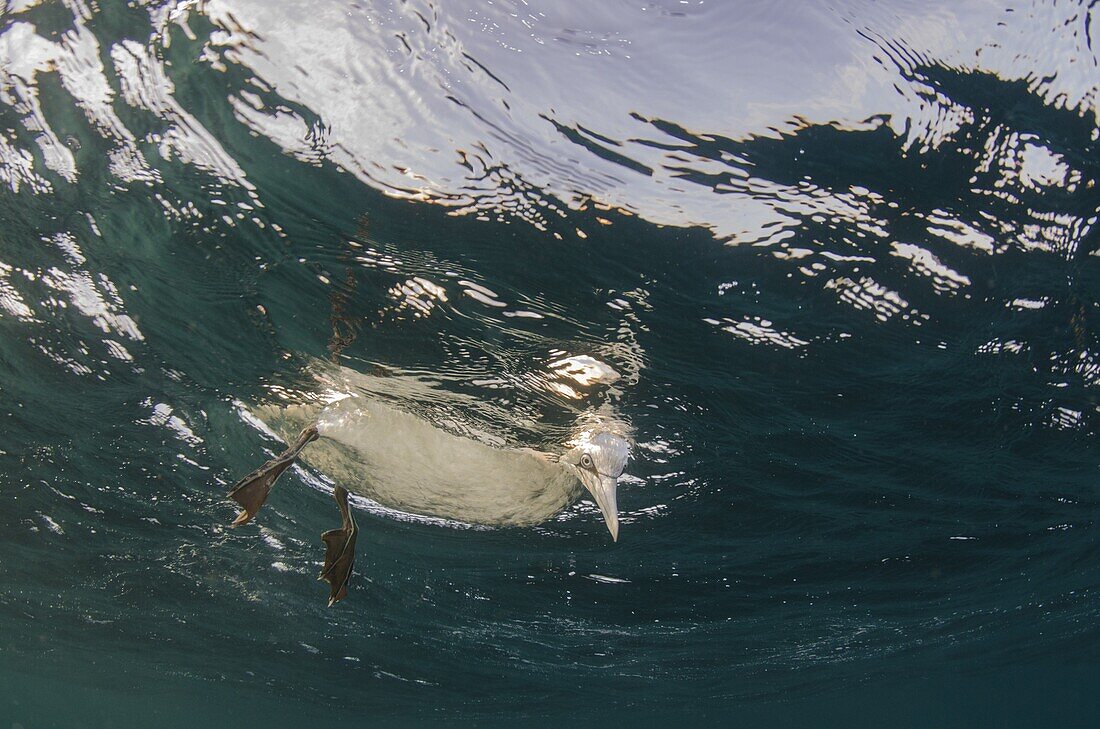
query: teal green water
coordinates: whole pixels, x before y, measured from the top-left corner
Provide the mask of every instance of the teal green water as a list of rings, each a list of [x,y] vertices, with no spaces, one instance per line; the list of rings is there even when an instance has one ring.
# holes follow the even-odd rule
[[[743,3],[419,2],[9,2],[0,4],[0,655],[0,727],[411,725],[673,725],[848,727],[1095,726],[1100,716],[1098,478],[1100,263],[1096,3],[847,2],[814,8]],[[307,364],[334,354],[343,367],[392,377],[391,403],[458,433],[478,432],[492,443],[554,451],[589,413],[609,414],[633,431],[634,453],[619,491],[621,538],[612,544],[593,504],[583,499],[539,527],[478,529],[406,513],[357,497],[358,557],[349,599],[327,609],[318,535],[336,522],[326,475],[307,467],[286,474],[255,524],[231,531],[230,485],[281,447],[244,414],[250,405],[313,387]],[[620,374],[612,385],[591,383],[557,363],[586,356]],[[416,376],[435,395],[417,399],[398,386]]]

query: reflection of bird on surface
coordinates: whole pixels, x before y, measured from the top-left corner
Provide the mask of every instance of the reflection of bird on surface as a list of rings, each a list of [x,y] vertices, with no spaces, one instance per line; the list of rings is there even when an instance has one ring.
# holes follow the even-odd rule
[[[262,506],[275,480],[300,457],[337,482],[333,492],[341,512],[342,527],[325,533],[326,557],[320,577],[331,583],[330,605],[346,596],[358,530],[348,506],[348,490],[402,511],[484,525],[521,526],[542,523],[576,500],[584,487],[597,503],[614,541],[618,538],[617,482],[630,455],[629,429],[605,407],[599,412],[585,411],[556,454],[504,445],[500,439],[450,424],[451,431],[390,403],[391,399],[453,401],[455,393],[434,390],[418,378],[365,375],[339,365],[343,350],[354,342],[363,322],[350,312],[359,270],[347,253],[345,278],[331,295],[330,363],[315,361],[309,368],[320,386],[318,393],[298,393],[289,404],[257,406],[245,418],[254,418],[292,444],[285,451],[239,481],[229,495],[243,508],[233,526],[249,522]],[[611,385],[622,377],[615,369],[589,355],[572,356],[557,349],[548,367],[553,375],[524,377],[524,384],[571,401],[581,400],[590,385]],[[630,341],[609,344],[627,365],[627,382],[635,382],[642,362],[629,325],[618,331]],[[359,241],[369,240],[365,217],[358,232]],[[487,402],[470,399],[465,404],[480,411]],[[628,301],[616,298],[616,308],[624,311]],[[620,392],[609,386],[606,394],[614,399]],[[424,279],[414,278],[424,286],[434,286]]]
[[[381,380],[341,367],[319,364],[315,368],[318,380],[338,397],[324,406],[317,404],[266,405],[255,409],[252,414],[285,437],[299,433],[287,450],[238,482],[229,496],[243,508],[233,525],[245,524],[258,513],[277,477],[300,457],[338,482],[335,493],[343,518],[343,528],[325,533],[327,552],[321,578],[331,582],[330,604],[344,597],[351,572],[357,528],[347,509],[347,489],[403,511],[479,524],[524,526],[544,522],[577,499],[583,486],[598,504],[612,537],[618,539],[616,487],[628,459],[630,445],[625,427],[611,420],[593,421],[576,432],[559,455],[527,449],[491,446],[474,438],[456,435],[370,395],[370,390],[399,386],[398,377]],[[304,453],[305,447],[316,440],[317,444]]]

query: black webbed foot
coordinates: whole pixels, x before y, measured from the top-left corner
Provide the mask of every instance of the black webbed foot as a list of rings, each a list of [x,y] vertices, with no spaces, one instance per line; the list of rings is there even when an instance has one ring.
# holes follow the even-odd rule
[[[348,506],[348,491],[337,484],[334,491],[334,496],[341,514],[343,527],[324,532],[321,537],[327,547],[324,565],[318,579],[329,582],[331,589],[328,606],[330,607],[347,595],[347,589],[353,570],[355,545],[358,532],[358,528]]]
[[[246,523],[254,518],[264,503],[272,487],[281,474],[295,462],[301,451],[308,443],[319,437],[316,427],[311,425],[302,431],[295,442],[286,450],[240,480],[229,493],[228,497],[238,503],[243,508],[231,525],[235,527]]]

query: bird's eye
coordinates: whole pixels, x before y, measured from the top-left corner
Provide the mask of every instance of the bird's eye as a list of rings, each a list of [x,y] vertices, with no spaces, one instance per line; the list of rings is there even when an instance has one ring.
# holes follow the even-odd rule
[[[593,466],[593,461],[590,455],[584,454],[580,460],[580,465],[587,469],[591,469]]]

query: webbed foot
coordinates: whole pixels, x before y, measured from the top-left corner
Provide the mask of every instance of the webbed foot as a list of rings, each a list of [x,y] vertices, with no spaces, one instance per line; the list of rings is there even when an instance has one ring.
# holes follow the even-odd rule
[[[254,518],[264,503],[272,487],[281,474],[295,462],[301,451],[307,444],[319,437],[316,427],[311,425],[302,431],[295,442],[285,451],[242,478],[229,493],[228,497],[238,503],[243,508],[231,525],[235,527],[246,523]]]
[[[343,527],[324,532],[321,537],[327,547],[324,565],[318,579],[328,581],[331,588],[328,606],[330,607],[347,595],[347,589],[353,570],[355,545],[358,532],[358,528],[348,506],[348,491],[338,484],[334,491],[334,496],[341,514]]]

